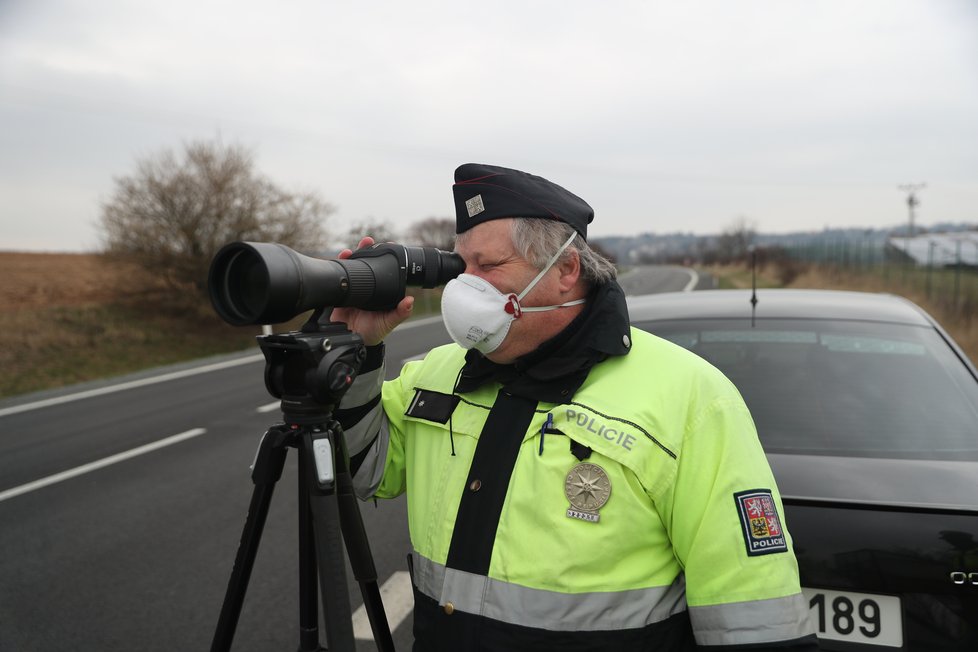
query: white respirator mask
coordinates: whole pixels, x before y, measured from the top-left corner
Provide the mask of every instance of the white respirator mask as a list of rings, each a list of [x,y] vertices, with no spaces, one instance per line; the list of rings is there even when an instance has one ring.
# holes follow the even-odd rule
[[[540,272],[520,294],[504,294],[483,278],[464,273],[447,283],[443,291],[441,306],[443,319],[448,333],[457,344],[465,349],[475,348],[485,355],[495,351],[503,342],[514,320],[520,318],[524,312],[542,312],[585,303],[585,299],[580,299],[553,306],[531,307],[521,306],[520,302],[552,267],[563,252],[578,235],[575,231]]]

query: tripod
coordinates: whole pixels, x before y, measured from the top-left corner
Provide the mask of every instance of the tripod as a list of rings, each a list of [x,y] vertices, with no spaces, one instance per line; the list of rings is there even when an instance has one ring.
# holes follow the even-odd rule
[[[328,650],[354,652],[355,646],[341,538],[342,534],[379,652],[395,650],[377,584],[377,576],[353,487],[343,430],[331,412],[356,375],[366,354],[360,337],[346,329],[345,324],[323,321],[330,308],[318,310],[299,332],[258,337],[259,344],[266,359],[265,384],[271,394],[280,399],[285,423],[272,426],[263,435],[251,472],[255,487],[211,648],[212,652],[229,652],[238,621],[274,489],[282,473],[288,448],[298,449],[300,652],[321,651],[319,640],[318,591],[322,596]],[[311,578],[318,574],[319,587]]]

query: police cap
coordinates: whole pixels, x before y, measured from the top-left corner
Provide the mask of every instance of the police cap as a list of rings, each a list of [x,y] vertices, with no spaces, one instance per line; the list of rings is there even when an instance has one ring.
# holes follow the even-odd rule
[[[557,220],[573,227],[586,240],[587,224],[593,220],[594,210],[582,199],[558,185],[538,176],[512,169],[489,165],[468,163],[456,168],[453,189],[457,222],[456,233],[462,233],[480,223],[500,218],[540,218]]]

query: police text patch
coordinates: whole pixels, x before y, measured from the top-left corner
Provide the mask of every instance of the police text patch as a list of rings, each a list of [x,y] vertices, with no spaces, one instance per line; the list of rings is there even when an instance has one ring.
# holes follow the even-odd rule
[[[766,489],[756,489],[737,493],[734,495],[744,535],[748,555],[754,556],[788,551],[787,542],[771,491]]]

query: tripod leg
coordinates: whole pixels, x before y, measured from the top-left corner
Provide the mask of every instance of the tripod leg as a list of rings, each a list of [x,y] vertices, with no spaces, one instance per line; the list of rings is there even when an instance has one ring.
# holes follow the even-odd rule
[[[339,503],[340,521],[355,578],[359,583],[364,605],[379,652],[394,652],[394,644],[380,592],[376,568],[374,564],[356,497],[353,491],[350,474],[340,472],[337,477],[337,498]]]
[[[359,584],[364,605],[376,644],[379,652],[394,652],[394,645],[378,584],[378,575],[369,546],[368,539],[353,486],[352,476],[349,467],[344,435],[341,426],[335,422],[331,425],[334,439],[338,452],[336,458],[336,489],[341,527],[354,576]]]
[[[309,496],[319,572],[320,588],[323,600],[323,612],[326,629],[327,647],[332,652],[355,652],[355,641],[352,624],[352,612],[350,606],[340,523],[335,491],[324,493],[309,488],[307,492]],[[307,435],[300,450],[300,465],[310,487],[316,487],[316,470],[313,458],[311,437]]]
[[[273,428],[266,432],[260,445],[253,474],[254,488],[245,524],[211,648],[212,652],[227,652],[231,646],[262,534],[275,484],[281,476],[287,450],[285,446],[289,433]]]
[[[377,569],[374,564],[363,523],[356,497],[353,493],[351,481],[351,490],[348,496],[337,492],[337,497],[339,501],[340,519],[354,577],[360,585],[360,591],[377,647],[378,652],[394,652],[394,641],[388,624],[383,600],[380,596],[380,588],[377,583]],[[336,480],[340,482],[343,476],[339,475]]]
[[[315,652],[320,650],[319,641],[318,584],[316,580],[317,574],[316,549],[313,529],[309,489],[304,473],[297,473],[298,481],[299,567],[299,602],[300,652]],[[302,455],[300,447],[300,460]]]

